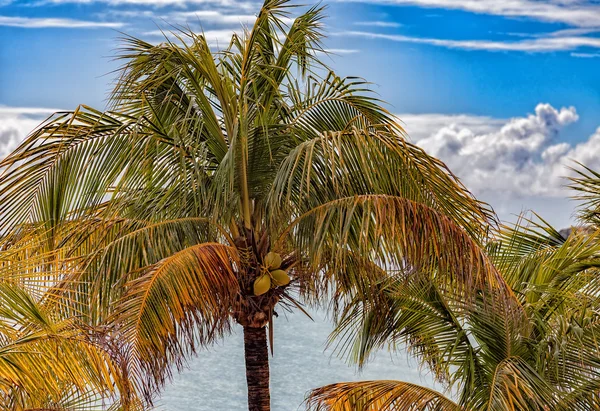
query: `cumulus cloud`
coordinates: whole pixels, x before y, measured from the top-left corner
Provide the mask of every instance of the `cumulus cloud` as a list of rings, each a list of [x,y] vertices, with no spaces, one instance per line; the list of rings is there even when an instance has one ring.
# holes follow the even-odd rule
[[[433,135],[441,129],[453,125],[459,125],[472,131],[477,134],[481,134],[490,133],[500,128],[507,120],[484,116],[476,116],[465,114],[400,114],[399,118],[402,124],[408,132],[412,141],[420,141]]]
[[[585,141],[575,145],[559,141],[560,130],[579,119],[575,107],[555,108],[548,104],[538,104],[534,113],[523,117],[502,120],[476,116],[412,115],[399,115],[412,139],[429,153],[443,160],[453,172],[457,174],[470,189],[479,194],[491,192],[512,198],[532,196],[551,197],[565,197],[564,178],[569,172],[568,166],[574,166],[577,161],[593,168],[600,168],[600,128]]]
[[[24,108],[0,106],[0,158],[3,158],[18,146],[31,131],[52,113],[60,110],[41,108]]]

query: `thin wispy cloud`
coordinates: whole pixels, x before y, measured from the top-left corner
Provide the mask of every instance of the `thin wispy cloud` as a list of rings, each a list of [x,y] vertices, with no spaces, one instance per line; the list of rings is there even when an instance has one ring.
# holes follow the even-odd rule
[[[358,21],[360,22],[355,22],[354,25],[363,26],[373,27],[392,28],[397,28],[402,26],[402,24],[396,22],[380,21]]]
[[[202,32],[205,38],[209,45],[214,46],[226,46],[230,43],[232,36],[235,32],[239,32],[239,30],[229,29],[221,29],[219,30],[206,30]],[[147,37],[164,38],[175,39],[175,35],[178,33],[172,33],[169,31],[154,30],[152,31],[148,31],[142,34]],[[185,41],[185,36],[183,38]]]
[[[232,25],[233,24],[239,25],[240,24],[251,24],[256,20],[256,16],[252,14],[226,14],[222,12],[213,10],[197,10],[195,11],[175,12],[168,15],[168,18],[180,21],[196,21],[201,23],[224,24]]]
[[[187,7],[190,5],[204,5],[212,7],[229,7],[241,9],[247,9],[249,4],[252,4],[252,7],[258,9],[260,6],[261,2],[251,2],[245,1],[239,2],[235,0],[41,0],[34,4],[40,6],[51,4],[82,4],[103,3],[111,6],[130,5],[145,5],[159,8],[169,6],[175,6],[183,8]]]
[[[405,6],[414,6],[430,8],[461,10],[482,14],[499,15],[509,17],[521,17],[544,21],[565,23],[579,27],[597,27],[600,20],[600,6],[590,1],[530,0],[387,0],[336,0],[341,2],[348,1]],[[88,3],[101,2],[113,5],[128,4],[150,5],[154,7],[171,6],[178,6],[183,7],[195,4],[203,4],[215,6],[223,5],[236,6],[236,0],[42,0],[42,4],[53,3],[57,4],[70,3],[78,3],[83,4]]]
[[[151,9],[140,7],[134,9],[115,7],[111,7],[106,10],[96,14],[99,18],[129,21],[129,20],[153,22],[157,24],[164,22],[169,24],[196,23],[215,25],[230,25],[251,24],[256,20],[256,16],[251,10],[230,9],[226,8],[220,9],[215,8],[211,9],[198,9],[182,11],[182,10],[170,8]]]
[[[538,36],[562,37],[574,36],[578,36],[595,33],[600,32],[600,22],[598,22],[599,26],[598,27],[582,28],[573,28],[560,30],[548,33],[538,34]]]
[[[192,11],[181,11],[169,13],[166,17],[167,21],[181,21],[193,23],[194,22],[211,24],[216,25],[223,25],[236,26],[245,25],[249,26],[253,24],[257,17],[255,14],[247,13],[227,13],[215,10],[196,10]],[[282,16],[279,20],[285,24],[291,25],[295,19]]]
[[[600,38],[592,37],[575,36],[563,37],[547,37],[516,41],[471,40],[458,40],[416,37],[401,35],[359,31],[347,31],[334,34],[338,35],[374,39],[380,39],[398,42],[424,44],[453,49],[497,51],[543,52],[564,51],[575,50],[582,47],[596,48],[600,48]]]
[[[570,2],[547,0],[540,1],[534,0],[408,0],[337,0],[341,1],[352,1],[390,5],[409,6],[458,10],[462,10],[480,14],[497,15],[511,17],[529,18],[542,21],[564,23],[579,27],[598,27],[600,20],[600,4],[583,1]]]
[[[0,26],[16,27],[23,28],[69,28],[73,29],[78,28],[120,28],[124,26],[124,24],[120,22],[101,22],[80,20],[65,18],[34,18],[26,17],[0,16]]]
[[[571,53],[572,58],[573,57],[580,58],[600,58],[600,53]]]
[[[360,52],[360,50],[356,49],[333,48],[329,48],[324,50],[327,53],[336,55],[337,54],[354,54]]]
[[[490,34],[506,36],[512,37],[525,38],[529,38],[538,37],[538,33],[532,33],[512,32],[511,32],[489,31]]]

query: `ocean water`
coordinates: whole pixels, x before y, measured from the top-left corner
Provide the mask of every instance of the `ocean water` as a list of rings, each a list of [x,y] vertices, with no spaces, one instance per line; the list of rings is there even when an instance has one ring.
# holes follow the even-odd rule
[[[378,379],[391,379],[402,380],[437,388],[428,374],[420,371],[417,361],[409,357],[406,352],[392,353],[380,351],[360,374],[355,367],[335,356],[332,349],[326,349],[327,338],[333,327],[322,312],[312,313],[314,322],[299,311],[275,318],[274,339],[274,356],[270,358],[272,411],[285,411],[304,410],[303,402],[307,393],[313,388],[336,382]],[[209,350],[201,352],[189,362],[187,369],[175,376],[174,381],[167,386],[157,404],[157,408],[162,411],[226,411],[247,409],[242,332],[239,326],[233,334]]]

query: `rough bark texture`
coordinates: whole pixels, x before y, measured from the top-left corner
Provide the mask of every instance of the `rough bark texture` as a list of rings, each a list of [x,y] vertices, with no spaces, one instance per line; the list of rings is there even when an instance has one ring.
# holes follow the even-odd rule
[[[244,327],[244,342],[245,352],[246,372],[248,391],[248,403],[249,411],[270,411],[269,372],[269,362],[266,328]]]

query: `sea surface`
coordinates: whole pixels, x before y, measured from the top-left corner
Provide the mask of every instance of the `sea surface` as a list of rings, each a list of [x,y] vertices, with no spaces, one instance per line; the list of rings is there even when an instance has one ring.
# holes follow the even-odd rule
[[[431,377],[424,371],[420,373],[417,361],[409,357],[406,352],[392,353],[380,351],[360,374],[355,367],[335,356],[332,349],[326,349],[327,338],[334,327],[322,311],[312,313],[313,321],[300,312],[296,312],[275,318],[274,335],[274,354],[270,362],[271,378],[272,411],[285,411],[304,410],[303,402],[307,393],[313,388],[336,382],[378,379],[397,379],[434,387]],[[160,411],[230,411],[247,409],[242,330],[238,326],[234,333],[209,350],[199,352],[198,356],[190,360],[187,369],[175,376],[174,381],[167,386],[156,405]]]

